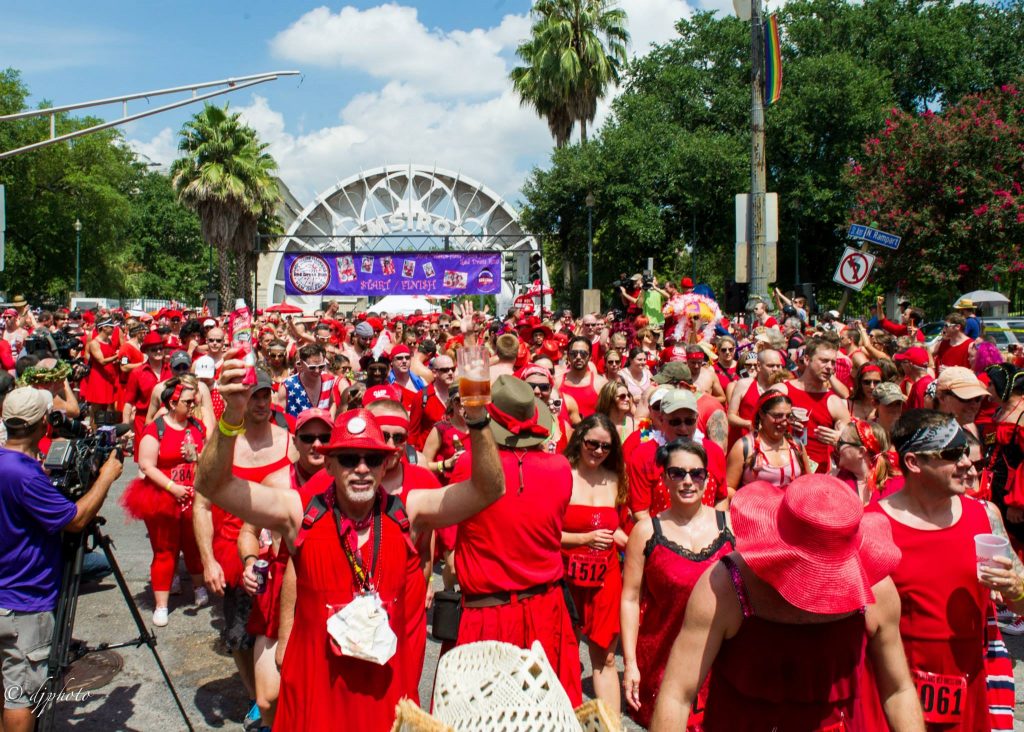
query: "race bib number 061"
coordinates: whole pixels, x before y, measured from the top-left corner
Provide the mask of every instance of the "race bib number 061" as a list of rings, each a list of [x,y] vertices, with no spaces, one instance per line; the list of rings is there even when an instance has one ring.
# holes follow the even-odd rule
[[[913,669],[912,673],[924,714],[925,721],[931,723],[954,723],[960,720],[967,687],[966,679],[961,676],[936,674]]]

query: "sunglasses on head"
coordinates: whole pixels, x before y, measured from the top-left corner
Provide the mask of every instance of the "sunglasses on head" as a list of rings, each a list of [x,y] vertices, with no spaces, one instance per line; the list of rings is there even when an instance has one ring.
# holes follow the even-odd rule
[[[298,434],[297,437],[301,442],[308,445],[313,445],[318,439],[323,444],[327,444],[330,440],[330,433],[313,433],[311,434]]]
[[[605,452],[610,451],[612,444],[611,442],[604,442],[597,440],[587,438],[583,440],[583,444],[589,449],[595,452]]]
[[[679,418],[671,419],[667,420],[668,424],[673,427],[678,427],[683,425],[688,426],[692,426],[697,423],[697,419],[694,417],[690,417],[688,418]]]
[[[677,466],[667,466],[664,471],[666,476],[675,481],[683,481],[688,475],[694,483],[701,483],[705,481],[709,472],[704,468],[685,469]]]
[[[387,456],[383,453],[335,453],[333,456],[341,466],[347,469],[353,469],[364,463],[368,468],[372,469],[379,468],[384,462]]]

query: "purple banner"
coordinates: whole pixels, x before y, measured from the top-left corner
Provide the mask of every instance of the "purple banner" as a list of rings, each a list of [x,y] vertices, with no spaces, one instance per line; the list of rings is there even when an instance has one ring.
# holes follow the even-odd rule
[[[434,252],[409,254],[357,253],[342,254],[286,253],[285,258],[285,291],[287,295],[337,295],[380,296],[395,294],[456,296],[461,295],[496,294],[500,292],[502,259],[499,252],[483,252],[441,253]]]

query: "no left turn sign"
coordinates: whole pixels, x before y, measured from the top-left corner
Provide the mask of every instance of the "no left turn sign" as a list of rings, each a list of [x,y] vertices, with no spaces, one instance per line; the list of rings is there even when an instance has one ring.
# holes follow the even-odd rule
[[[854,290],[861,291],[867,282],[876,259],[875,255],[850,247],[846,247],[833,278],[835,282]]]

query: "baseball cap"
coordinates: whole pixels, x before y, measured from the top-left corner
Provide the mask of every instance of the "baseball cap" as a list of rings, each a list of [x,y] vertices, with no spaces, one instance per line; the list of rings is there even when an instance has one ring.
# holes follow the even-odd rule
[[[272,389],[274,385],[271,377],[268,372],[258,368],[256,371],[256,383],[251,393],[255,393],[264,389]]]
[[[313,420],[321,420],[329,427],[333,427],[333,420],[329,411],[318,408],[311,408],[303,411],[296,420],[295,427],[296,432],[303,426]]]
[[[389,356],[393,359],[402,355],[411,355],[411,351],[407,345],[402,344],[395,346],[391,351]]]
[[[672,389],[661,401],[661,413],[668,414],[681,410],[689,410],[696,413],[698,409],[696,397],[693,392],[687,389]]]
[[[654,383],[662,385],[684,381],[689,382],[692,378],[692,373],[686,363],[679,361],[673,361],[665,364],[653,378]]]
[[[940,375],[937,380],[937,390],[951,391],[956,396],[962,399],[970,399],[988,396],[988,390],[971,370],[964,367],[948,367]]]
[[[10,392],[5,398],[2,411],[3,421],[13,427],[19,427],[33,425],[37,423],[45,417],[53,403],[47,399],[49,392],[31,387],[20,387]]]
[[[380,385],[369,387],[365,390],[362,401],[364,407],[375,401],[386,399],[394,401],[401,402],[401,388],[391,383],[386,385]]]
[[[897,402],[906,402],[907,398],[896,384],[889,382],[883,382],[874,388],[872,395],[880,404],[887,405]]]
[[[901,361],[906,361],[915,366],[924,367],[928,365],[928,353],[924,348],[917,346],[909,348],[902,352],[895,355],[894,360],[898,362]]]
[[[216,327],[217,323],[215,319],[211,318],[208,318],[203,321],[202,326],[205,327]]]
[[[180,350],[171,355],[169,362],[170,368],[173,370],[182,366],[191,367],[192,361],[187,352]]]
[[[683,277],[680,282],[680,286],[684,288],[693,288],[694,284],[693,280],[689,277]]]
[[[652,406],[661,402],[666,395],[673,389],[668,386],[659,386],[651,392],[648,399],[648,403]]]
[[[193,362],[192,367],[194,375],[198,378],[214,378],[216,369],[214,360],[209,356],[201,356]]]

